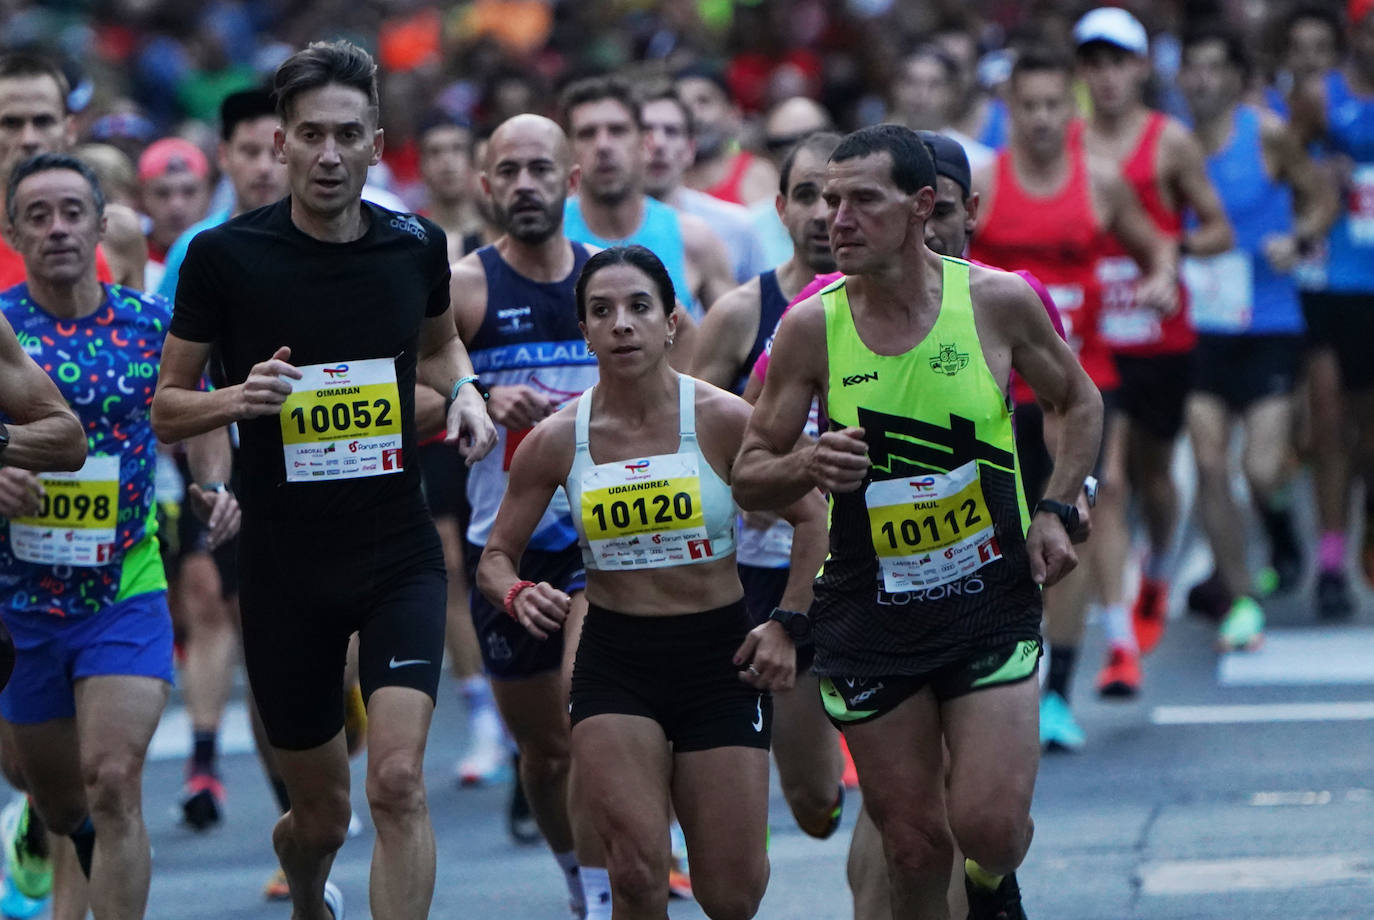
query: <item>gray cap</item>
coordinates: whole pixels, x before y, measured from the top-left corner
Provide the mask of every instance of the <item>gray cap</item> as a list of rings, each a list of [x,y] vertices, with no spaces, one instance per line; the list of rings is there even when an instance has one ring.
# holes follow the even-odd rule
[[[952,138],[937,132],[922,130],[916,132],[932,153],[937,175],[942,175],[956,182],[962,189],[966,198],[971,194],[971,169],[967,155],[962,145]]]

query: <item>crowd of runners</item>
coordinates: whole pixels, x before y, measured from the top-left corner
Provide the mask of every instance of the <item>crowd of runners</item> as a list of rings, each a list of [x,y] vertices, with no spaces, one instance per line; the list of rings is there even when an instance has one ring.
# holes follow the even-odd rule
[[[575,919],[663,920],[670,896],[692,896],[712,920],[753,917],[768,885],[769,751],[795,824],[824,839],[857,807],[847,869],[856,918],[1026,918],[1015,874],[1033,840],[1031,802],[1041,751],[1090,749],[1069,693],[1087,623],[1106,634],[1095,692],[1122,700],[1149,692],[1147,664],[1183,594],[1226,653],[1259,648],[1270,597],[1300,591],[1319,623],[1358,616],[1354,578],[1374,579],[1374,3],[1295,7],[1281,21],[1283,55],[1263,69],[1231,23],[1205,18],[1155,38],[1124,8],[1086,9],[1065,43],[1021,38],[983,58],[969,32],[940,28],[902,57],[882,112],[849,133],[810,95],[786,96],[746,121],[728,80],[712,68],[644,66],[567,81],[555,99],[478,123],[436,106],[413,130],[416,183],[389,183],[385,104],[372,55],[348,40],[316,41],[283,58],[265,85],[220,95],[216,149],[172,133],[129,155],[79,135],[81,95],[52,56],[23,50],[0,55],[0,676],[0,769],[17,794],[1,814],[4,917],[142,918],[152,875],[142,765],[175,683],[193,731],[179,809],[188,828],[212,833],[228,808],[217,745],[241,661],[258,754],[281,815],[262,835],[280,863],[262,892],[301,920],[342,920],[346,909],[329,869],[350,828],[349,759],[363,752],[373,827],[370,916],[398,920],[427,917],[436,880],[424,761],[432,719],[465,719],[469,749],[450,774],[462,786],[510,783],[510,835],[551,851]],[[1182,445],[1196,468],[1195,517],[1215,562],[1205,581],[1175,586],[1182,514],[1174,460]],[[1313,483],[1317,532],[1294,521],[1294,482]]]

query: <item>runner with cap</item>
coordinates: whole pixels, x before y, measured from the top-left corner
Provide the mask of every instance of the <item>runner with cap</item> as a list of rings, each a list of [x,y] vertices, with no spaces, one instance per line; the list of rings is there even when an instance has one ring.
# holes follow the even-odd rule
[[[1102,298],[1101,335],[1113,350],[1121,381],[1109,433],[1105,482],[1120,490],[1125,503],[1132,492],[1138,497],[1148,539],[1148,551],[1142,563],[1140,587],[1128,612],[1123,580],[1131,543],[1124,514],[1099,515],[1102,570],[1098,591],[1109,640],[1108,658],[1097,678],[1100,692],[1126,698],[1138,692],[1141,680],[1139,657],[1156,646],[1167,623],[1171,551],[1178,519],[1178,494],[1170,472],[1173,452],[1184,418],[1184,404],[1190,381],[1195,337],[1186,300],[1166,315],[1152,308],[1141,298],[1139,264],[1116,234],[1096,260],[1095,271]],[[1103,6],[1084,15],[1073,28],[1080,74],[1087,87],[1092,112],[1082,127],[1082,142],[1088,153],[1116,166],[1159,231],[1187,255],[1212,256],[1232,248],[1234,238],[1220,201],[1207,175],[1202,149],[1183,124],[1144,105],[1143,91],[1150,72],[1148,35],[1140,22],[1123,8]],[[1196,223],[1185,229],[1181,221],[1185,209],[1196,216]]]
[[[168,252],[173,243],[191,226],[204,218],[210,201],[209,161],[200,148],[183,138],[169,137],[156,141],[144,150],[137,163],[137,174],[143,211],[149,217],[148,244],[148,262],[145,272],[145,283],[151,289],[159,289]]]

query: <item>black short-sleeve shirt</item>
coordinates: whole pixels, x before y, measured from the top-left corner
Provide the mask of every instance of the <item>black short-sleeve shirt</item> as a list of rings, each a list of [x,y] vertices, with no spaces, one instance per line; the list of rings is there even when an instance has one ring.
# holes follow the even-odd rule
[[[406,515],[423,506],[414,427],[414,394],[419,334],[425,318],[441,315],[449,306],[449,271],[445,235],[435,223],[415,215],[394,212],[363,201],[368,228],[361,238],[347,243],[323,242],[301,231],[291,222],[289,197],[199,233],[191,243],[181,271],[170,334],[189,341],[215,344],[214,355],[226,385],[242,384],[254,365],[270,358],[281,345],[291,347],[290,363],[297,366],[387,358],[395,360],[402,433],[402,473],[332,481],[286,482],[280,418],[275,414],[240,422],[241,504],[245,516],[296,521],[395,512]]]

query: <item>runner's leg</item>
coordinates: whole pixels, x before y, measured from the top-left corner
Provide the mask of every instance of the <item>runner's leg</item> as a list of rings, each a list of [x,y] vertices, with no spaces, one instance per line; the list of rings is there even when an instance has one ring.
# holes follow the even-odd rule
[[[435,842],[427,804],[423,774],[424,752],[434,707],[433,700],[423,692],[406,687],[379,687],[368,700],[369,720],[366,789],[377,834],[373,854],[370,881],[370,905],[374,920],[420,920],[428,916],[435,885]]]
[[[767,885],[770,870],[766,848],[769,772],[767,749],[732,746],[683,753],[673,756],[673,804],[684,833],[691,858],[693,896],[711,920],[747,920],[755,915]],[[721,777],[730,777],[730,783],[721,783]],[[818,692],[810,699],[819,700]]]

